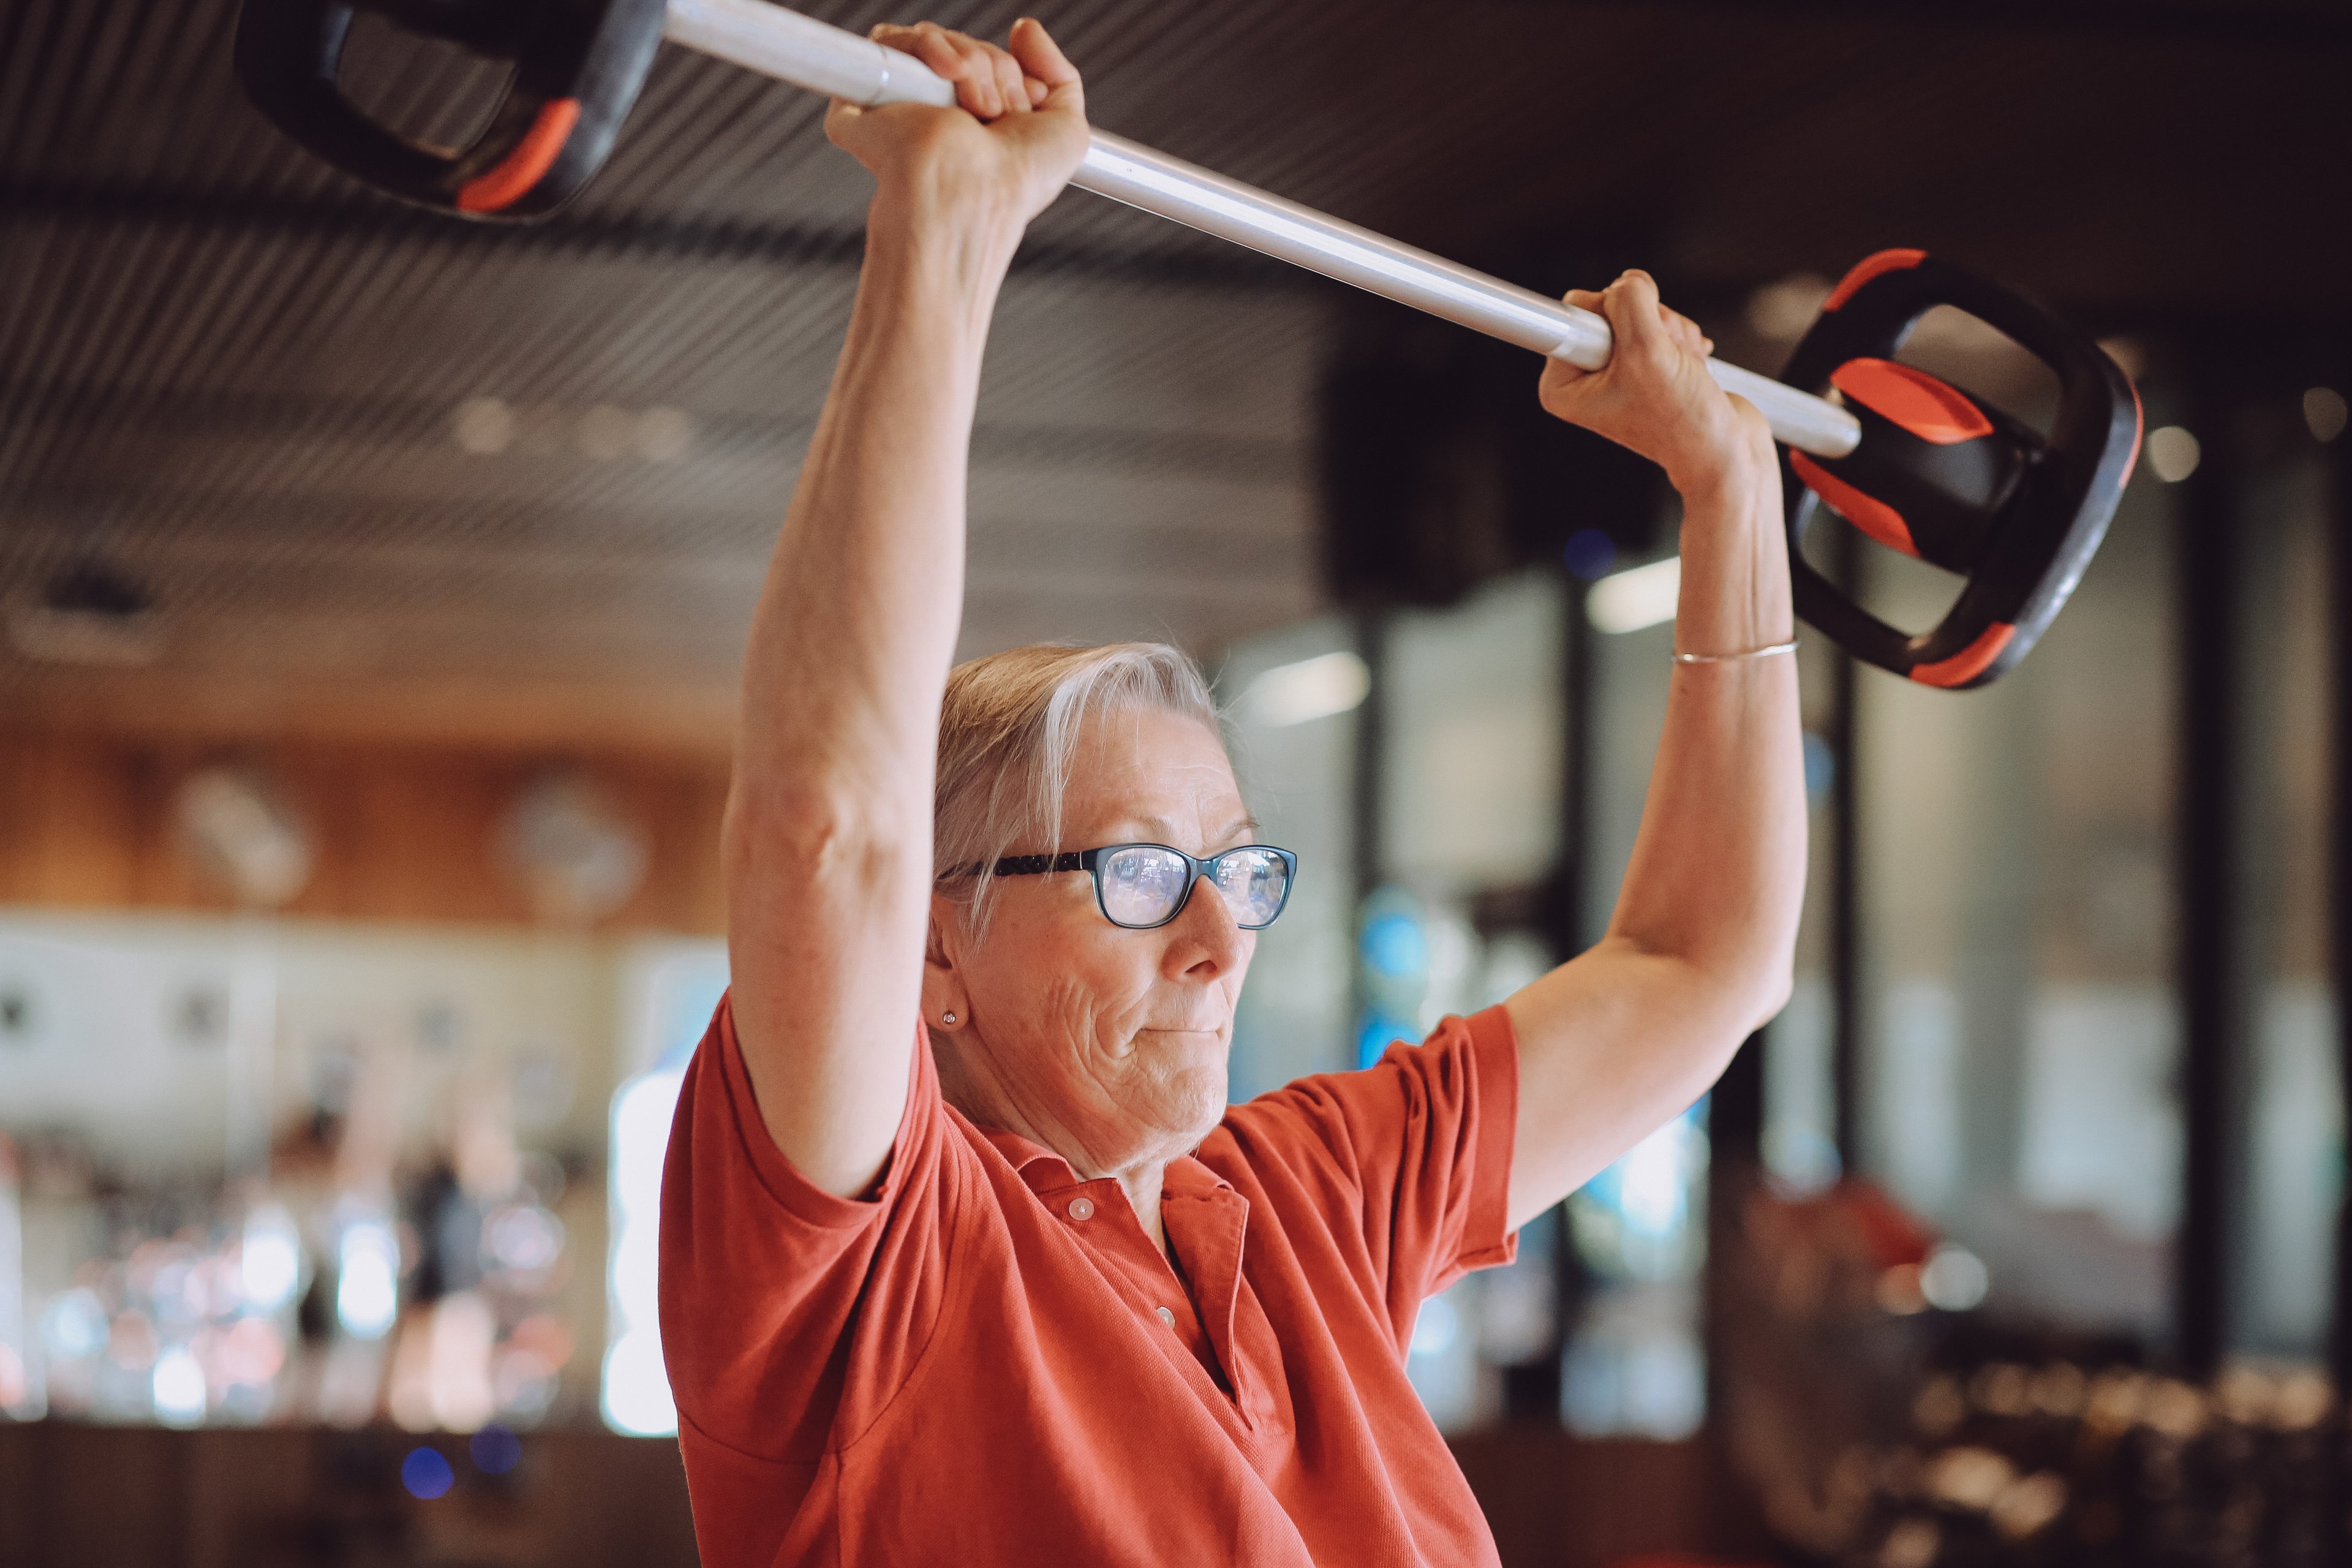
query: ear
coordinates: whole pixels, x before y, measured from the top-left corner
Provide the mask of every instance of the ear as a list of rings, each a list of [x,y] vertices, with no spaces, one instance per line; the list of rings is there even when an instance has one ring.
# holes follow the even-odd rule
[[[921,986],[923,1020],[932,1036],[956,1033],[971,1020],[970,1002],[963,981],[966,949],[965,907],[936,892],[931,898]],[[950,1014],[955,1018],[952,1024],[945,1021]]]

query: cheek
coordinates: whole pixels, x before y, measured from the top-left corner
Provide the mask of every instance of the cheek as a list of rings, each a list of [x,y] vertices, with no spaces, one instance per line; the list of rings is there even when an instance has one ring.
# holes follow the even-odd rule
[[[1121,1044],[1147,1005],[1157,981],[1157,950],[1153,944],[1097,921],[1098,930],[1064,948],[1059,956],[1059,975],[1073,999],[1071,1008],[1101,1044]]]
[[[992,928],[985,949],[978,957],[972,984],[978,998],[1020,1028],[1087,1037],[1117,1029],[1150,990],[1158,950],[1104,921],[1090,902],[1081,909],[1027,910]]]

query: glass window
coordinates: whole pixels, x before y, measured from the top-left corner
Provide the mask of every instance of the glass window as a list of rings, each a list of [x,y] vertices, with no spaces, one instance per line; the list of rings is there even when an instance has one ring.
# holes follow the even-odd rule
[[[1561,1417],[1579,1435],[1683,1438],[1696,1431],[1706,1415],[1700,1281],[1706,1258],[1706,1188],[1710,1150],[1704,1100],[1643,1140],[1568,1200],[1568,1228],[1586,1285],[1570,1336],[1562,1374]],[[1621,614],[1621,587],[1659,569],[1634,565],[1593,585],[1588,604],[1591,666],[1582,931],[1589,937],[1606,930],[1638,833],[1673,676],[1673,596],[1662,591],[1645,615]],[[1670,518],[1664,535],[1671,540],[1677,523]]]
[[[1986,1261],[1995,1304],[2081,1324],[2161,1334],[2168,1321],[2169,1241],[2176,1222],[2181,1136],[2174,1084],[2179,1037],[2173,979],[2171,865],[2176,647],[2169,490],[2143,475],[2127,494],[2101,553],[2029,661],[1992,687],[1954,695],[1864,669],[1857,681],[1860,889],[1864,1006],[1861,1130],[1867,1172]],[[1956,579],[1872,545],[1865,584],[1874,609],[1896,625],[1924,626],[1950,602]],[[1979,388],[2002,374],[1995,364],[1953,379]]]
[[[1452,611],[1400,613],[1389,629],[1381,837],[1383,873],[1431,893],[1465,895],[1480,889],[1537,885],[1551,873],[1559,850],[1563,762],[1562,595],[1556,577],[1540,572],[1504,580]]]
[[[1234,762],[1262,839],[1299,855],[1298,879],[1281,919],[1259,934],[1249,978],[1238,1005],[1229,1085],[1232,1099],[1244,1100],[1311,1073],[1356,1066],[1351,1025],[1356,942],[1356,773],[1359,715],[1371,679],[1349,621],[1332,616],[1255,637],[1235,647],[1218,676],[1219,697],[1229,710]]]
[[[2257,478],[2244,497],[2242,538],[2246,548],[2243,783],[2248,856],[2242,902],[2253,967],[2246,1200],[2234,1337],[2242,1352],[2305,1359],[2324,1358],[2329,1319],[2336,1208],[2343,1180],[2343,1100],[2335,1000],[2328,976],[2327,845],[2329,840],[2331,678],[2326,472],[2309,447],[2303,459]]]
[[[1809,818],[1807,884],[1795,954],[1790,1002],[1767,1028],[1762,1155],[1772,1180],[1791,1195],[1808,1195],[1825,1189],[1843,1173],[1836,1139],[1836,1091],[1834,1077],[1835,995],[1831,949],[1834,838],[1834,666],[1842,656],[1820,635],[1800,626],[1799,666]]]
[[[1370,1060],[1394,1038],[1418,1038],[1447,1014],[1466,1014],[1500,1001],[1549,969],[1559,958],[1544,913],[1561,845],[1565,749],[1565,598],[1554,574],[1533,573],[1495,583],[1451,611],[1399,613],[1387,621],[1381,669],[1379,880],[1357,907],[1358,982],[1357,1059]],[[1516,1262],[1470,1276],[1423,1307],[1407,1368],[1439,1426],[1455,1431],[1522,1411],[1525,1386],[1539,1386],[1548,1407],[1559,1349],[1559,1222],[1547,1215],[1523,1226]]]

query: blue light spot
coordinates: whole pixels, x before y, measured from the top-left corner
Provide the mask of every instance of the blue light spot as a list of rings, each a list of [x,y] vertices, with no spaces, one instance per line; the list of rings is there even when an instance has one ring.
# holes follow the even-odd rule
[[[1615,564],[1618,553],[1615,545],[1606,534],[1596,529],[1587,528],[1574,531],[1567,541],[1563,552],[1564,563],[1572,574],[1586,581],[1596,580],[1609,574]]]
[[[1362,958],[1379,974],[1392,978],[1408,978],[1423,973],[1427,963],[1427,942],[1420,922],[1406,914],[1393,913],[1378,916],[1366,924],[1361,938]]]
[[[1826,739],[1813,731],[1805,731],[1802,738],[1802,752],[1805,785],[1810,803],[1818,805],[1826,799],[1834,783],[1836,772],[1836,760],[1833,749]]]
[[[469,1451],[478,1468],[488,1474],[502,1475],[511,1471],[520,1460],[521,1444],[518,1435],[502,1426],[491,1425],[475,1433],[469,1441]]]
[[[404,1486],[414,1497],[428,1500],[440,1498],[450,1490],[455,1481],[454,1470],[448,1460],[435,1448],[422,1447],[409,1452],[402,1464],[401,1474]]]
[[[1414,1031],[1411,1022],[1384,1014],[1375,1013],[1366,1020],[1360,1032],[1357,1046],[1357,1060],[1360,1068],[1368,1068],[1377,1063],[1390,1045],[1400,1040],[1411,1040]]]

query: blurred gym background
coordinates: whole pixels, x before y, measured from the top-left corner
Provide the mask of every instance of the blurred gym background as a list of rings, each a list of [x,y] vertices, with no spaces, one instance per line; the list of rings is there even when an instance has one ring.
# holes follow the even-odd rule
[[[354,188],[284,144],[237,97],[228,0],[0,0],[0,1559],[22,1564],[688,1563],[694,1554],[653,1317],[652,1219],[670,1097],[726,975],[715,853],[743,631],[855,286],[864,176],[823,142],[817,100],[668,49],[606,173],[560,218],[516,232],[422,217]],[[1995,689],[1955,696],[1855,668],[1817,637],[1802,649],[1815,847],[1796,998],[1704,1100],[1423,1312],[1412,1364],[1517,1568],[1686,1552],[1733,1562],[2323,1563],[2346,1551],[2347,1292],[2341,1213],[2351,868],[2335,761],[2352,728],[2349,19],[2329,0],[2063,0],[1951,7],[1836,0],[1066,3],[1048,10],[1104,127],[1545,290],[1648,266],[1736,363],[1775,369],[1846,266],[1885,245],[1921,246],[2044,300],[2100,335],[2141,386],[2153,434],[2105,549],[2035,655]],[[1035,225],[1000,309],[975,443],[965,655],[1044,638],[1169,637],[1215,673],[1269,837],[1302,853],[1299,896],[1261,947],[1234,1051],[1235,1095],[1333,1068],[1499,996],[1598,934],[1631,843],[1667,680],[1675,515],[1654,473],[1541,419],[1530,358],[1075,192]],[[459,135],[496,83],[452,57],[364,23],[347,86],[417,134]],[[2035,365],[1989,329],[1936,316],[1909,355],[2031,419],[2048,408]],[[1951,581],[1873,545],[1823,540],[1821,559],[1894,618],[1932,620]],[[1013,11],[950,0],[936,19],[999,36]],[[826,1],[813,13],[859,28],[887,15]]]

